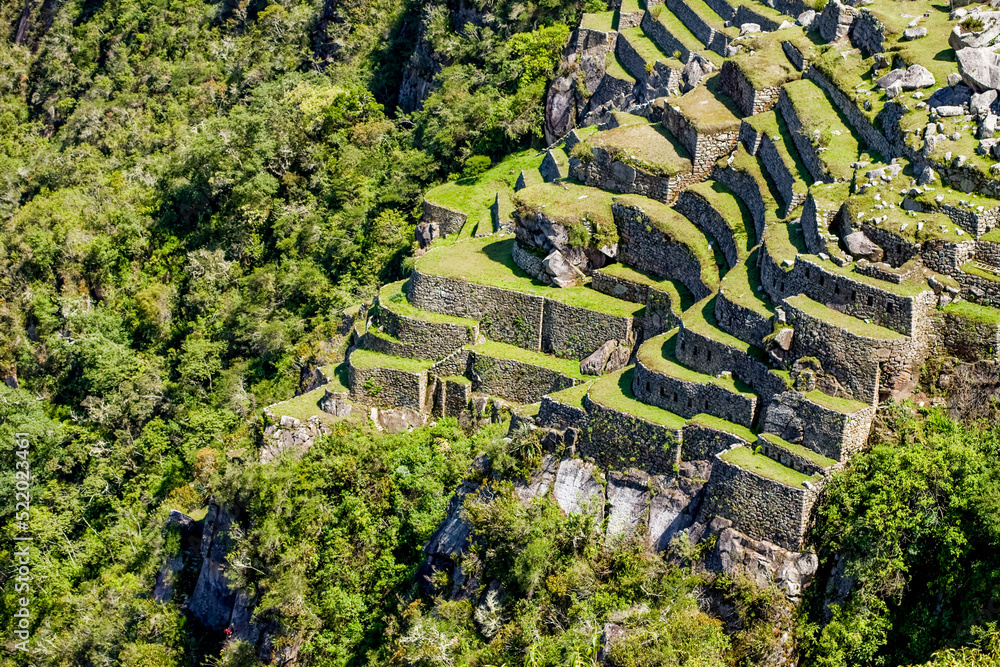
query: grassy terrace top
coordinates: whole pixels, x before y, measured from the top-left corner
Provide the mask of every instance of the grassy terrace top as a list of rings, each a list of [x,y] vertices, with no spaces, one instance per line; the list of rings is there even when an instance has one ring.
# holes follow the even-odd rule
[[[690,221],[671,207],[652,199],[636,195],[620,195],[615,197],[615,202],[621,205],[641,209],[649,218],[653,226],[674,241],[687,246],[702,267],[702,281],[710,287],[718,284],[718,273],[714,254],[704,234]]]
[[[563,182],[543,183],[522,189],[514,195],[514,202],[520,211],[540,212],[552,221],[576,223],[587,217],[599,227],[615,227],[611,207],[613,195],[607,191],[570,182]]]
[[[713,134],[738,130],[740,125],[740,113],[734,102],[720,90],[720,75],[716,73],[708,77],[703,83],[679,98],[668,98],[667,102],[679,108],[684,116],[700,134]]]
[[[883,340],[901,340],[907,337],[887,328],[875,324],[871,324],[853,316],[841,313],[815,301],[804,295],[797,295],[784,299],[789,305],[815,318],[838,327],[856,336],[867,338]]]
[[[819,466],[824,468],[836,465],[837,461],[816,452],[800,444],[795,443],[791,443],[773,434],[767,433],[763,433],[761,438],[795,455],[805,459]]]
[[[899,283],[890,283],[855,271],[853,264],[841,267],[829,260],[824,260],[817,256],[804,254],[803,258],[819,266],[824,270],[850,279],[857,282],[863,283],[880,290],[905,297],[914,297],[930,289],[922,275],[918,278],[906,279]]]
[[[388,310],[401,316],[424,321],[468,327],[474,326],[477,324],[474,320],[425,311],[415,307],[408,302],[404,287],[407,281],[403,280],[384,286],[379,293],[379,304]]]
[[[691,157],[677,139],[659,123],[621,127],[599,132],[586,140],[589,146],[606,148],[618,161],[657,175],[670,176],[692,171]]]
[[[746,121],[759,132],[767,135],[771,140],[783,162],[795,180],[793,184],[793,190],[804,194],[807,189],[807,184],[812,182],[808,170],[803,163],[783,117],[773,110],[750,117]]]
[[[884,107],[886,100],[884,93],[878,89],[871,75],[874,63],[874,56],[864,59],[857,50],[848,49],[841,45],[832,45],[824,48],[809,62],[850,99],[854,102],[859,112],[873,122]],[[871,101],[871,109],[865,109],[863,101]],[[885,74],[888,70],[881,70],[880,75]]]
[[[583,409],[583,399],[587,394],[591,386],[589,382],[585,382],[576,385],[572,387],[551,393],[547,395],[550,399],[562,404],[580,408]]]
[[[756,157],[749,154],[741,142],[737,147],[731,167],[745,173],[755,181],[762,199],[765,211],[765,222],[769,224],[781,219],[780,209],[776,192],[772,191],[772,185],[764,176],[759,162]]]
[[[390,356],[376,352],[356,348],[350,355],[350,364],[357,368],[369,369],[374,368],[384,368],[414,373],[418,373],[429,369],[435,362]]]
[[[528,276],[512,261],[511,252],[514,240],[513,236],[501,237],[494,236],[466,240],[434,248],[416,261],[416,270],[426,274],[454,278],[474,283],[522,292],[544,297],[572,306],[593,310],[616,316],[633,317],[642,309],[641,305],[623,301],[596,291],[588,287],[559,288],[546,285]]]
[[[767,226],[764,232],[764,246],[767,253],[778,265],[781,269],[787,272],[792,270],[793,266],[783,266],[784,260],[795,260],[797,256],[806,252],[804,238],[800,229],[790,223],[778,222]]]
[[[689,423],[735,435],[750,443],[755,442],[756,436],[752,431],[744,426],[736,424],[708,414],[701,413],[690,419]]]
[[[686,421],[680,416],[657,407],[648,405],[637,400],[632,391],[634,368],[631,366],[621,371],[603,376],[592,384],[588,395],[590,399],[599,405],[625,413],[652,423],[664,426],[673,430],[681,430]]]
[[[909,241],[919,243],[934,239],[957,243],[972,239],[966,232],[958,233],[958,228],[946,214],[925,211],[912,216],[901,207],[903,199],[894,191],[883,192],[881,201],[874,198],[875,191],[870,191],[863,194],[852,195],[847,201],[847,211],[853,223],[869,223]],[[882,205],[881,209],[875,208],[877,204]],[[891,201],[893,208],[887,206]],[[875,218],[879,222],[871,222]]]
[[[805,394],[806,398],[817,405],[846,414],[851,414],[870,407],[863,403],[850,398],[834,397],[817,390],[813,390]]]
[[[957,301],[949,304],[942,309],[945,313],[982,324],[995,325],[1000,324],[1000,309],[981,305],[966,301]]]
[[[700,384],[712,384],[733,393],[754,396],[752,390],[744,382],[724,377],[716,377],[690,369],[678,362],[675,353],[677,330],[675,329],[669,332],[650,338],[641,345],[637,354],[638,361],[651,370],[679,380]]]
[[[888,45],[888,50],[896,54],[907,64],[920,64],[927,68],[935,77],[937,85],[946,85],[948,74],[958,72],[955,54],[948,41],[953,26],[960,21],[952,21],[949,17],[949,3],[937,3],[930,0],[916,0],[905,8],[897,3],[887,0],[877,0],[872,7],[887,8],[883,15],[894,10],[897,17],[901,12],[923,17],[924,12],[929,15],[921,19],[918,25],[927,28],[928,34],[921,39],[910,41],[899,41]]]
[[[762,33],[758,37],[741,40],[744,48],[731,59],[737,65],[747,79],[756,90],[777,86],[800,77],[800,73],[792,65],[785,54],[780,41],[769,34]]]
[[[995,162],[987,155],[979,155],[977,151],[979,140],[975,138],[974,132],[962,131],[962,127],[967,123],[962,115],[957,117],[937,119],[945,126],[945,132],[939,134],[939,138],[933,151],[927,156],[939,162],[947,162],[944,156],[948,153],[965,155],[967,159],[965,168],[974,168],[982,174],[992,177],[989,168]],[[929,121],[929,109],[916,109],[904,115],[900,121],[901,130],[912,130],[925,127]],[[907,144],[919,150],[923,147],[924,141],[912,133],[907,138]],[[950,137],[957,130],[960,134],[958,141],[953,141]],[[995,203],[990,208],[995,207]]]
[[[642,10],[639,0],[624,0],[621,4],[620,11],[624,14],[634,13]]]
[[[850,165],[859,159],[860,146],[852,130],[828,97],[823,89],[811,80],[804,79],[787,84],[784,88],[800,122],[807,139],[811,139],[817,129],[820,134],[820,144],[826,144],[825,149],[818,152],[820,160],[825,164],[831,175],[840,180],[850,179],[853,175],[853,170]]]
[[[766,318],[773,317],[773,311],[763,300],[763,292],[760,288],[759,272],[757,266],[759,249],[755,249],[745,260],[735,265],[721,281],[720,290],[728,300],[747,308]]]
[[[715,31],[723,33],[731,38],[739,35],[740,31],[738,27],[725,27],[725,22],[720,15],[715,12],[704,0],[684,0],[684,3]]]
[[[627,41],[645,62],[650,65],[658,61],[672,69],[683,69],[684,65],[681,61],[671,55],[663,53],[656,44],[646,36],[641,27],[638,26],[620,31],[620,38],[625,38]]]
[[[688,191],[699,195],[707,201],[710,206],[720,214],[732,232],[738,253],[743,255],[750,251],[754,245],[754,228],[751,216],[744,203],[726,186],[714,180],[706,180],[687,187]]]
[[[663,279],[651,276],[621,263],[616,263],[596,270],[606,275],[650,287],[654,289],[668,294],[672,305],[678,313],[688,308],[694,303],[692,294],[682,283],[673,279]]]
[[[561,358],[494,341],[487,341],[467,348],[472,351],[490,357],[500,359],[507,359],[548,369],[582,382],[589,377],[581,374],[579,361]]]
[[[992,282],[1000,282],[1000,273],[977,266],[975,262],[968,262],[960,267],[961,271],[967,274],[979,277]]]
[[[582,16],[580,26],[581,28],[605,32],[612,31],[615,17],[615,11],[606,11],[597,13],[586,13]]]
[[[649,8],[650,17],[658,22],[688,50],[697,52],[709,59],[717,67],[721,68],[724,61],[723,57],[710,50],[705,48],[698,38],[685,26],[683,22],[664,5],[660,4]]]
[[[466,179],[447,183],[429,190],[425,193],[425,199],[432,203],[467,214],[469,227],[481,223],[492,230],[492,221],[490,209],[498,192],[513,194],[513,189],[521,170],[537,171],[544,156],[532,150],[528,150],[510,155],[498,164],[475,179]]]
[[[613,51],[609,51],[605,57],[605,68],[606,74],[614,78],[630,82],[634,82],[635,78],[629,73]]]
[[[330,388],[333,391],[340,391],[337,387],[321,386],[313,390],[279,403],[268,406],[267,410],[275,419],[279,419],[283,416],[289,416],[304,421],[316,415],[322,423],[329,424],[342,420],[358,421],[363,413],[357,410],[349,417],[337,417],[320,409],[318,402],[324,398],[326,389]]]
[[[723,331],[719,328],[714,314],[716,295],[713,294],[694,305],[691,309],[685,312],[683,320],[683,327],[688,330],[720,343],[728,347],[739,350],[762,362],[766,362],[766,355],[763,350],[747,343]]]
[[[722,459],[761,476],[795,488],[803,488],[803,482],[809,481],[813,478],[785,466],[761,454],[754,454],[748,447],[737,447],[720,455]]]

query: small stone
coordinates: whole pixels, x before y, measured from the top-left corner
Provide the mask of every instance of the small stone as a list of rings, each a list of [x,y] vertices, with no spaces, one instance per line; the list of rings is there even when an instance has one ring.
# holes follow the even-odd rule
[[[910,41],[925,37],[928,33],[927,28],[923,27],[912,27],[903,31],[903,41]]]
[[[961,83],[962,79],[961,75],[957,73],[950,73],[947,78],[947,82],[950,87],[953,87]]]
[[[759,33],[761,29],[760,25],[755,23],[745,23],[740,26],[740,35],[742,36],[748,34],[755,33]]]
[[[937,114],[942,117],[952,117],[964,115],[964,109],[960,106],[951,106],[944,105],[936,107]]]

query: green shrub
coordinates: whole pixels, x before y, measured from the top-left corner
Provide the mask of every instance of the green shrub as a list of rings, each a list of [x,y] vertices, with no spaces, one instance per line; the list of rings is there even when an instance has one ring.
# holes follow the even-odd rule
[[[574,145],[570,152],[570,156],[577,159],[586,164],[588,164],[592,162],[594,158],[592,150],[586,143],[581,141]]]
[[[491,166],[491,161],[488,156],[478,155],[473,155],[468,158],[463,165],[462,179],[473,179],[486,172]]]
[[[974,16],[970,16],[963,20],[960,25],[963,30],[968,33],[982,31],[985,26],[983,21],[979,18]]]

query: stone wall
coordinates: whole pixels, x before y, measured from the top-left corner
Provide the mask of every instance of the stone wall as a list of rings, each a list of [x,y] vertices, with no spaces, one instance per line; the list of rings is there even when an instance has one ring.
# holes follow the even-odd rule
[[[771,397],[788,389],[781,377],[773,373],[765,363],[741,350],[729,346],[682,326],[679,332],[675,353],[679,361],[684,365],[704,373],[717,376],[729,371],[735,377],[748,384],[759,397],[762,404],[769,402]]]
[[[583,359],[609,340],[617,340],[630,347],[637,337],[633,327],[635,323],[631,317],[617,316],[572,306],[550,299],[545,299],[542,326],[542,351],[566,358]]]
[[[814,66],[810,66],[806,71],[806,77],[813,81],[823,89],[841,112],[846,116],[852,128],[868,147],[878,152],[886,162],[899,155],[899,150],[884,136],[875,128],[871,122],[844,93],[832,83]],[[890,102],[885,107],[881,113],[890,117],[900,115],[900,108],[898,104]],[[883,119],[882,126],[886,126],[887,122]]]
[[[861,8],[850,27],[849,38],[853,46],[860,50],[863,58],[867,58],[873,55],[884,51],[885,34],[886,28],[881,22],[869,9]]]
[[[702,231],[715,239],[724,255],[730,268],[734,266],[739,260],[739,254],[733,238],[732,230],[722,216],[702,195],[690,190],[685,190],[679,196],[674,206],[675,210],[683,215]]]
[[[737,14],[737,9],[732,6],[727,0],[706,0],[706,4],[725,21],[732,22]],[[736,23],[736,25],[740,25],[740,23]]]
[[[575,381],[571,378],[546,368],[511,359],[495,358],[476,351],[470,351],[470,371],[473,392],[486,394],[525,404],[539,402],[545,394],[574,386]]]
[[[755,237],[758,243],[761,241],[765,225],[765,206],[757,183],[750,174],[738,170],[731,167],[721,169],[717,167],[713,170],[711,178],[721,183],[734,192],[746,206],[750,213],[754,225]]]
[[[467,407],[471,398],[472,390],[471,382],[448,378],[441,385],[444,389],[445,394],[443,403],[444,409],[443,416],[459,416]]]
[[[692,9],[682,0],[665,0],[666,5],[698,39],[709,49],[725,57],[729,41],[728,37],[722,33],[717,32],[712,28]]]
[[[777,102],[777,106],[788,128],[795,146],[811,177],[816,181],[825,182],[834,180],[831,176],[825,164],[820,160],[817,148],[812,142],[812,137],[807,134],[796,114],[795,110],[786,92],[782,89]]]
[[[672,203],[682,189],[697,181],[698,177],[692,172],[685,172],[672,176],[658,176],[623,163],[612,156],[610,152],[602,147],[594,147],[592,151],[593,159],[587,163],[575,158],[570,159],[571,173],[579,180],[590,186],[617,193],[630,193],[646,196],[668,204]]]
[[[837,210],[821,214],[814,196],[810,193],[806,196],[801,214],[800,221],[806,246],[809,253],[816,255],[827,252],[827,237],[830,223],[837,214]]]
[[[784,40],[782,43],[782,49],[786,56],[795,68],[803,72],[808,66],[809,64],[801,50],[790,41]]]
[[[681,281],[692,293],[696,301],[710,294],[712,290],[702,281],[702,268],[698,259],[686,245],[676,242],[658,229],[645,212],[640,209],[614,202],[612,208],[619,234],[619,259],[622,263],[649,274]]]
[[[735,17],[732,23],[736,26],[741,26],[746,23],[753,23],[758,24],[763,32],[772,32],[778,30],[780,26],[779,23],[769,18],[745,5],[740,4],[736,9]]]
[[[832,374],[855,400],[868,404],[874,404],[878,399],[879,385],[895,388],[913,380],[919,375],[919,368],[911,368],[913,347],[909,338],[889,339],[879,339],[864,337],[843,329],[832,323],[821,320],[793,306],[786,300],[783,304],[789,324],[795,329],[791,350],[793,358],[812,357],[819,359],[825,371]]]
[[[665,53],[671,56],[679,51],[680,55],[679,61],[686,63],[690,58],[692,52],[679,40],[666,29],[664,25],[653,17],[651,13],[647,11],[644,15],[640,24],[645,34]]]
[[[764,134],[760,144],[759,155],[767,172],[771,177],[785,206],[785,216],[805,199],[805,194],[795,192],[795,179],[770,137]]]
[[[618,78],[606,72],[605,75],[601,78],[600,83],[588,102],[588,109],[593,109],[605,105],[622,96],[627,96],[632,93],[635,86],[634,82],[624,79]],[[567,148],[567,154],[570,148]]]
[[[562,403],[546,395],[541,401],[541,405],[535,421],[538,426],[561,430],[572,428],[584,430],[588,422],[588,413],[581,407]]]
[[[816,500],[815,492],[802,488],[794,488],[749,472],[717,456],[713,463],[711,476],[706,488],[706,496],[699,514],[699,522],[706,522],[716,515],[731,520],[736,529],[755,539],[766,539],[788,549],[799,549],[804,538],[812,508]]]
[[[610,467],[621,469],[639,465],[649,473],[659,474],[672,472],[679,459],[682,431],[668,428],[593,402],[589,397],[584,397],[584,405],[590,417],[588,432],[581,442],[580,454],[595,459],[601,467]]]
[[[469,353],[466,349],[460,348],[447,357],[438,362],[431,367],[430,372],[441,377],[458,376],[462,376],[466,375],[468,371]]]
[[[762,431],[773,433],[789,442],[801,444],[829,458],[839,461],[845,461],[853,454],[863,449],[869,436],[876,410],[874,406],[850,413],[846,413],[831,409],[814,402],[801,392],[789,391],[779,395],[766,407],[762,420]]]
[[[960,267],[972,259],[976,252],[976,242],[972,240],[960,243],[956,243],[933,239],[923,243],[920,249],[921,258],[925,266],[939,273],[956,276],[960,273]]]
[[[633,12],[620,12],[618,30],[620,31],[639,26],[644,18],[645,12],[643,11],[637,11]]]
[[[728,60],[722,66],[720,74],[720,83],[722,91],[730,96],[744,115],[748,116],[766,112],[771,109],[777,100],[781,87],[777,86],[765,88],[758,90],[752,85],[736,61]]]
[[[976,275],[961,272],[956,278],[961,286],[961,293],[962,297],[977,303],[993,307],[1000,307],[1000,275],[995,281]]]
[[[681,113],[680,109],[670,104],[669,100],[663,106],[662,124],[680,141],[692,156],[694,173],[699,175],[709,173],[713,167],[718,158],[729,153],[735,148],[739,138],[738,129],[733,131],[708,134],[699,133],[690,120]]]
[[[740,305],[725,296],[725,283],[716,297],[714,315],[719,328],[742,341],[762,349],[766,346],[762,340],[774,332],[774,326],[771,317],[766,317],[756,311]]]
[[[352,398],[366,403],[394,407],[407,407],[417,410],[424,410],[429,407],[427,390],[428,378],[426,372],[410,372],[387,368],[357,368],[348,358],[348,378]]]
[[[684,425],[681,452],[682,459],[689,460],[713,459],[715,455],[738,445],[749,446],[751,443],[734,434],[695,422],[690,422]]]
[[[1000,243],[983,241],[976,242],[975,256],[975,260],[982,263],[995,267],[1000,267]]]
[[[478,339],[479,334],[478,325],[464,326],[441,322],[433,322],[405,316],[393,311],[390,304],[382,304],[377,301],[374,316],[375,321],[388,334],[402,342],[417,346],[423,358],[437,360],[443,359],[459,348]]]
[[[974,321],[951,312],[946,312],[941,315],[938,331],[938,336],[947,353],[967,362],[973,362],[983,359],[997,359],[1000,348],[1000,325]]]
[[[890,266],[901,267],[915,257],[919,256],[921,252],[921,245],[913,243],[890,231],[865,222],[858,227],[868,238],[882,248],[885,254],[885,260]],[[848,215],[841,216],[841,221],[852,227]],[[843,232],[840,236],[847,236]]]
[[[714,384],[705,384],[673,377],[647,367],[639,361],[635,366],[632,390],[636,398],[645,404],[657,406],[686,418],[690,418],[702,413],[711,415],[736,424],[750,427],[754,421],[757,398],[736,393]]]
[[[439,233],[438,236],[444,236],[459,231],[464,225],[467,219],[467,215],[463,212],[451,209],[431,202],[425,198],[423,204],[423,212],[421,222],[431,224],[436,224]]]
[[[807,475],[813,475],[824,472],[824,468],[805,455],[801,451],[797,451],[785,445],[781,439],[772,434],[761,433],[757,443],[763,455],[776,461],[787,467]]]
[[[415,359],[428,359],[417,346],[399,341],[391,338],[382,333],[369,329],[358,338],[356,344],[359,348],[391,356]]]
[[[622,38],[617,41],[616,50],[616,54],[626,71],[639,81],[645,80],[649,73],[646,68],[647,63],[626,38]]]

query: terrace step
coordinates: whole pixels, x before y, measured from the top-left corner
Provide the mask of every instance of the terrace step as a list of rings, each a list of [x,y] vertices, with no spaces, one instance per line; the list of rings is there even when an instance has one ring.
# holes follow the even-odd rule
[[[756,444],[761,448],[761,453],[785,466],[805,475],[812,475],[821,474],[837,466],[838,461],[824,456],[800,444],[787,442],[776,435],[768,433],[761,433]]]
[[[860,144],[851,128],[822,88],[808,78],[789,83],[783,87],[777,105],[806,168],[814,181],[849,180],[853,177],[853,169],[850,165],[857,161],[864,146]]]
[[[677,72],[673,88],[677,87],[680,71],[684,66],[682,62],[673,56],[663,52],[643,31],[641,27],[633,27],[620,31],[615,49],[615,54],[626,70],[637,80],[642,81],[648,77],[657,63]]]
[[[673,207],[706,234],[714,238],[718,243],[730,267],[736,265],[752,248],[754,232],[753,222],[748,209],[734,192],[718,181],[708,180],[693,185],[684,190]]]
[[[706,49],[701,42],[673,12],[663,4],[653,5],[644,15],[640,24],[645,34],[665,53],[673,55],[685,63],[689,61],[693,53],[698,53],[711,60],[716,67],[721,67],[724,59],[718,54]]]
[[[406,280],[386,285],[381,289],[376,300],[373,321],[382,331],[368,330],[367,334],[377,337],[381,341],[369,341],[377,345],[382,341],[397,344],[387,347],[364,347],[391,354],[390,349],[398,349],[394,356],[401,356],[437,360],[443,359],[466,344],[474,343],[479,337],[478,323],[474,320],[435,313],[419,309],[410,304],[405,290]]]
[[[765,347],[764,339],[773,332],[774,309],[767,300],[759,279],[758,262],[759,249],[755,249],[745,260],[731,269],[721,281],[719,293],[716,299],[714,315],[719,328],[746,343],[761,348]]]
[[[696,304],[686,311],[678,335],[678,343],[675,350],[676,357],[686,366],[699,372],[714,376],[727,372],[744,382],[766,403],[774,396],[787,390],[790,382],[786,373],[772,369],[769,364],[767,355],[762,349],[741,340],[721,329],[715,317],[717,295],[713,295]]]
[[[416,410],[430,411],[432,398],[427,390],[428,372],[434,362],[393,356],[377,352],[356,348],[348,356],[348,383],[352,398],[370,403],[412,408]]]
[[[648,337],[675,327],[679,325],[682,312],[693,304],[694,300],[690,292],[681,282],[676,280],[656,278],[620,263],[616,263],[593,271],[591,287],[603,293],[631,302],[645,305],[645,316],[643,326],[643,334]]]
[[[578,361],[565,359],[494,341],[488,341],[467,347],[470,354],[468,365],[473,392],[491,395],[524,404],[539,402],[544,395],[570,387],[589,379],[581,373]]]
[[[705,47],[722,56],[726,56],[730,39],[739,35],[739,28],[725,28],[725,21],[702,0],[666,0],[665,5],[698,39]]]
[[[716,169],[713,177],[732,191],[741,199],[750,213],[756,238],[758,242],[763,236],[765,226],[781,219],[782,208],[777,204],[779,196],[774,187],[765,176],[762,167],[757,158],[749,154],[744,146],[739,145],[725,165]]]
[[[708,414],[747,427],[753,424],[757,407],[757,398],[744,383],[729,377],[718,377],[698,372],[684,366],[677,359],[675,353],[677,329],[645,341],[638,350],[634,376],[633,393],[642,402],[660,407],[689,418],[701,413]]]
[[[741,138],[748,151],[759,158],[775,186],[784,206],[783,216],[786,216],[805,200],[812,180],[794,145],[791,135],[783,118],[773,110],[744,119],[741,131]]]

